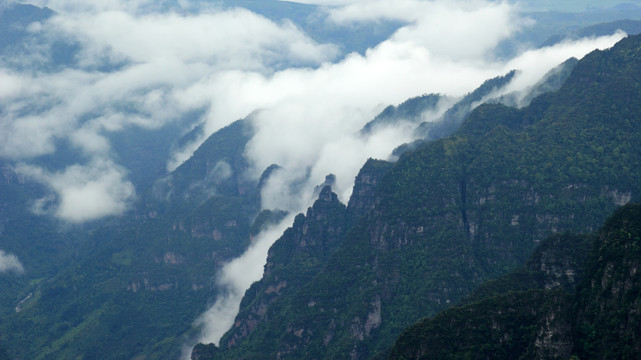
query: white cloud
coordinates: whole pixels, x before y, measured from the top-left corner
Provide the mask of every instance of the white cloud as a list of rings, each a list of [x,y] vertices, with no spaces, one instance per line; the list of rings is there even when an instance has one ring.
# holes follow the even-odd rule
[[[397,145],[412,139],[410,126],[379,128],[371,137],[363,138],[357,135],[359,129],[386,105],[399,103],[412,96],[430,92],[459,96],[471,91],[487,79],[504,74],[515,68],[521,70],[509,90],[522,90],[532,85],[550,69],[571,56],[580,57],[596,47],[610,47],[620,36],[588,40],[578,43],[564,43],[551,48],[529,51],[510,61],[493,60],[487,53],[502,40],[518,29],[519,19],[512,8],[504,4],[485,3],[487,7],[453,7],[450,3],[436,2],[442,9],[426,16],[416,16],[417,23],[401,29],[394,36],[362,55],[352,54],[338,63],[324,65],[316,69],[288,69],[269,76],[248,72],[228,72],[202,81],[187,91],[211,97],[208,130],[212,131],[225,123],[250,113],[257,133],[247,146],[246,155],[253,165],[253,177],[274,162],[282,167],[268,179],[262,194],[263,205],[268,208],[286,209],[296,214],[312,203],[312,190],[329,172],[338,175],[334,189],[344,203],[350,196],[354,178],[367,157],[386,158]],[[217,330],[206,330],[202,341],[217,342],[224,332],[224,326],[232,323],[230,316],[240,298],[224,297],[201,319],[202,323]],[[433,22],[445,28],[457,15],[474,23],[446,36],[449,42],[439,42],[436,29],[430,29],[428,23]],[[238,294],[251,283],[228,278],[237,289],[233,294]],[[263,263],[258,261],[250,268],[260,271]],[[450,9],[456,14],[447,14]],[[241,274],[249,268],[243,267]]]
[[[0,249],[0,273],[12,272],[19,273],[23,273],[24,271],[23,265],[21,263],[15,255],[9,254]]]
[[[192,64],[205,63],[218,69],[247,69],[264,71],[268,65],[286,61],[295,64],[317,64],[331,59],[337,55],[337,50],[334,46],[317,44],[305,35],[290,22],[276,24],[261,16],[243,9],[234,9],[225,11],[192,15],[172,13],[137,15],[121,11],[108,11],[86,16],[78,17],[56,16],[51,21],[51,25],[57,30],[69,35],[78,36],[83,44],[83,62],[87,64],[100,63],[106,55],[115,61],[122,60],[137,63],[148,63],[165,59],[175,59]]]
[[[125,211],[135,196],[134,186],[124,178],[126,174],[124,170],[108,160],[95,160],[87,165],[75,165],[67,167],[64,172],[51,173],[37,167],[23,164],[16,167],[16,172],[30,177],[50,187],[56,194],[56,198],[46,198],[36,202],[36,212],[43,213],[51,212],[58,217],[67,221],[77,223],[101,218],[105,216],[118,215]]]
[[[465,2],[453,1],[451,2],[427,2],[423,10],[411,13],[416,14],[421,14],[414,24],[400,29],[393,37],[395,41],[409,41],[422,46],[439,55],[453,60],[458,59],[482,59],[502,41],[513,35],[519,30],[522,22],[515,8],[505,3]]]
[[[0,101],[20,95],[24,90],[24,80],[21,75],[6,69],[0,69],[0,83],[4,85],[0,89]]]
[[[13,63],[41,63],[51,49],[42,45],[29,54],[22,54],[20,59],[5,58],[4,66],[0,60],[0,80],[3,85],[0,90],[0,157],[18,159],[26,163],[32,158],[56,152],[58,140],[67,140],[90,159],[81,168],[95,178],[84,177],[80,186],[63,188],[54,180],[60,176],[69,179],[77,173],[77,166],[71,166],[54,174],[43,174],[37,178],[53,187],[60,199],[55,215],[76,222],[113,214],[123,210],[133,191],[124,171],[113,163],[108,133],[124,131],[131,126],[153,129],[179,119],[188,112],[209,107],[210,118],[219,117],[217,111],[226,113],[217,121],[210,122],[210,133],[253,110],[245,106],[235,112],[224,104],[219,107],[212,94],[203,93],[207,88],[197,86],[204,79],[226,81],[228,73],[254,73],[262,78],[285,66],[316,66],[339,55],[336,46],[329,44],[318,44],[290,22],[274,23],[263,17],[243,9],[221,10],[215,6],[206,6],[195,13],[179,10],[190,7],[191,3],[165,9],[151,1],[105,1],[97,2],[54,0],[36,2],[41,6],[49,6],[57,12],[50,20],[29,28],[34,36],[40,36],[52,42],[64,39],[79,44],[78,63],[59,71],[9,70]],[[80,195],[93,197],[96,201],[94,207],[82,205],[86,215],[72,211]],[[128,184],[120,192],[112,183]]]
[[[336,190],[342,201],[347,201],[354,177],[363,161],[370,156],[386,157],[396,145],[413,139],[407,129],[388,130],[366,141],[354,135],[386,105],[399,103],[410,97],[425,93],[443,93],[459,97],[472,90],[485,80],[517,69],[521,71],[509,89],[518,90],[534,84],[546,72],[570,56],[581,57],[595,47],[609,47],[621,36],[587,40],[577,43],[565,43],[551,48],[529,51],[510,61],[498,61],[487,55],[500,42],[518,30],[521,21],[515,8],[507,4],[478,1],[466,2],[413,1],[407,3],[425,7],[422,11],[407,11],[414,23],[402,28],[389,39],[362,55],[352,54],[337,63],[327,63],[315,69],[305,68],[288,69],[267,75],[251,71],[224,71],[203,79],[182,92],[180,97],[201,104],[209,104],[205,135],[184,152],[177,154],[175,167],[209,134],[229,123],[252,113],[256,134],[249,144],[245,154],[253,165],[252,177],[257,178],[265,168],[274,163],[282,166],[282,171],[274,173],[263,192],[264,205],[269,208],[276,207],[298,212],[309,204],[311,191],[330,172],[339,175]],[[371,2],[357,2],[352,6],[373,6]],[[466,22],[466,26],[451,26],[458,21]]]
[[[336,168],[345,170],[338,173],[339,193],[343,201],[347,200],[353,179],[360,166],[368,156],[385,157],[402,142],[412,140],[409,131],[386,133],[390,138],[376,142],[384,146],[377,149],[354,135],[386,105],[399,103],[408,98],[419,94],[434,92],[462,95],[480,85],[485,79],[501,74],[505,69],[504,64],[484,63],[463,60],[455,61],[427,49],[421,44],[394,37],[362,55],[352,54],[339,63],[324,65],[316,69],[290,69],[278,72],[271,76],[245,72],[227,72],[200,82],[191,90],[211,97],[209,132],[258,109],[252,116],[257,133],[248,146],[246,154],[254,166],[253,176],[257,177],[265,168],[275,162],[285,169],[271,180],[263,198],[267,206],[283,207],[290,204],[286,209],[297,211],[309,201],[298,201],[330,172],[338,172]],[[287,187],[302,181],[310,181],[302,191],[287,197]],[[319,160],[341,147],[350,149],[331,161]],[[508,16],[507,11],[487,16]],[[311,170],[314,178],[306,179]],[[273,195],[269,195],[269,189],[273,189]]]

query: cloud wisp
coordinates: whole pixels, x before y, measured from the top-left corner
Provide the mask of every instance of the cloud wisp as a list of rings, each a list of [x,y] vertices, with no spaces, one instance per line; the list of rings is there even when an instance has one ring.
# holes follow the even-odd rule
[[[363,55],[352,53],[335,63],[339,48],[330,44],[318,44],[290,22],[276,23],[244,9],[205,6],[197,12],[183,10],[195,6],[191,3],[168,9],[144,0],[129,2],[113,0],[97,4],[68,0],[51,0],[38,3],[60,11],[46,22],[28,25],[33,35],[78,45],[73,64],[56,72],[22,71],[0,63],[0,78],[4,85],[0,91],[0,156],[29,163],[32,158],[57,152],[57,144],[63,139],[87,159],[83,164],[70,164],[69,175],[78,167],[116,179],[128,187],[124,169],[105,171],[105,163],[117,169],[109,137],[132,127],[155,129],[176,121],[190,111],[205,109],[203,134],[168,158],[168,170],[172,170],[189,157],[210,134],[236,120],[253,113],[257,133],[245,153],[253,165],[251,175],[256,179],[267,166],[277,162],[284,170],[270,180],[264,195],[264,205],[298,211],[311,201],[308,194],[330,171],[338,176],[337,193],[346,202],[358,167],[369,157],[386,157],[397,144],[412,140],[410,128],[389,129],[368,139],[353,135],[383,107],[427,92],[461,96],[486,80],[514,69],[523,71],[512,87],[517,90],[535,82],[543,73],[569,56],[581,57],[590,48],[607,46],[612,39],[584,42],[581,46],[566,44],[543,50],[533,50],[507,62],[493,61],[490,55],[497,44],[522,29],[518,8],[505,2],[475,1],[432,1],[404,0],[392,4],[389,0],[316,2],[330,6],[328,21],[348,26],[350,22],[392,19],[408,22],[391,37]],[[106,201],[108,209],[90,212],[88,220],[127,209],[116,205],[131,202],[136,191],[119,191]],[[63,194],[76,192],[53,182],[54,176],[38,176],[39,180],[53,189],[63,207]],[[49,47],[34,49],[33,58],[51,57]],[[82,219],[61,208],[52,213],[64,219]],[[302,182],[306,184],[284,198],[277,195]]]
[[[15,255],[9,254],[0,249],[0,274],[9,272],[13,272],[19,274],[24,273],[24,267]]]
[[[126,171],[109,160],[95,160],[86,166],[80,165],[73,165],[68,167],[62,172],[51,173],[35,166],[21,164],[16,167],[15,172],[27,176],[37,181],[50,186],[56,194],[58,198],[44,198],[36,201],[33,209],[35,213],[45,214],[49,213],[69,222],[80,223],[122,213],[128,206],[135,194],[134,186],[126,178]]]

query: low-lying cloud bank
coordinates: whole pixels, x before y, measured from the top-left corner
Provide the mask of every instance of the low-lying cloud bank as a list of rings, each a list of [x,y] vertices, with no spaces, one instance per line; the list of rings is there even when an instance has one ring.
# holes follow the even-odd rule
[[[57,14],[44,22],[30,24],[26,29],[41,40],[19,59],[32,68],[14,68],[10,53],[0,59],[0,114],[0,157],[22,161],[22,172],[49,186],[55,195],[53,199],[41,199],[48,212],[68,221],[79,222],[122,213],[134,199],[136,191],[115,158],[109,137],[135,127],[154,130],[179,120],[187,113],[204,109],[202,134],[168,158],[169,171],[187,159],[210,134],[236,120],[253,113],[257,132],[245,152],[253,167],[249,175],[256,179],[266,167],[276,162],[284,169],[271,179],[263,197],[265,206],[297,211],[309,204],[311,190],[330,172],[337,175],[336,193],[346,202],[358,167],[369,157],[385,158],[400,143],[413,140],[411,128],[389,128],[366,139],[354,134],[386,106],[425,93],[439,93],[461,97],[487,79],[515,69],[522,71],[512,85],[513,91],[527,87],[555,65],[572,56],[580,57],[594,48],[611,46],[621,35],[560,44],[555,47],[528,51],[509,61],[494,60],[491,53],[498,44],[521,30],[529,22],[520,15],[518,7],[506,2],[394,0],[356,1],[300,1],[333,7],[322,8],[329,26],[348,26],[353,23],[389,19],[407,22],[387,40],[362,55],[354,53],[341,56],[338,45],[317,43],[290,21],[276,23],[244,9],[222,7],[205,2],[164,2],[111,0],[97,3],[74,0],[41,0],[34,3],[57,10]],[[62,140],[85,157],[82,163],[69,164],[67,169],[39,169],[31,159],[56,152]],[[77,51],[71,63],[57,70],[40,71],[38,65],[52,58],[52,47],[56,40],[74,44]],[[80,198],[101,200],[91,207]],[[77,181],[65,181],[77,174],[83,176]]]
[[[40,214],[52,214],[64,220],[75,223],[98,219],[106,216],[119,214],[125,211],[135,192],[133,185],[125,179],[125,173],[123,169],[108,160],[95,160],[86,166],[80,165],[73,165],[66,168],[62,173],[50,173],[38,167],[22,164],[16,168],[16,172],[29,177],[51,187],[56,194],[58,198],[44,198],[36,201],[33,211]]]
[[[117,165],[109,138],[130,128],[157,129],[182,118],[185,114],[204,108],[212,108],[216,94],[206,94],[198,89],[202,79],[225,81],[231,74],[244,73],[268,76],[284,66],[316,66],[337,56],[338,48],[331,44],[318,44],[290,22],[276,23],[244,9],[221,9],[212,5],[195,4],[202,7],[199,12],[193,12],[193,3],[169,7],[157,6],[151,1],[117,1],[93,2],[53,0],[35,1],[37,5],[50,7],[58,12],[46,21],[29,24],[26,29],[37,41],[25,44],[25,50],[17,54],[5,53],[0,60],[0,157],[22,162],[18,170],[51,188],[56,196],[38,202],[47,204],[47,212],[67,221],[79,222],[122,213],[134,198],[135,192],[127,178],[127,171]],[[32,160],[43,155],[57,154],[60,143],[67,143],[84,158],[80,163],[71,164],[65,169],[46,170],[37,166]],[[247,107],[225,106],[223,119],[210,114],[208,134],[253,110]],[[69,64],[53,64],[54,44],[63,41],[77,51]],[[235,83],[227,81],[223,91],[233,94]],[[185,160],[185,156],[173,162],[173,167]],[[48,65],[56,70],[46,70]]]

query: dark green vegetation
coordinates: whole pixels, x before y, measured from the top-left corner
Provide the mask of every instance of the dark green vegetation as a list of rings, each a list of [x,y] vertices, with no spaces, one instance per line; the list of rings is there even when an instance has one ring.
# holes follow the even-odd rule
[[[495,100],[487,101],[491,103],[501,103],[508,106],[517,107],[521,107],[529,105],[533,99],[546,93],[558,91],[570,75],[578,61],[576,58],[570,58],[558,66],[551,70],[530,89],[529,88],[525,94],[513,93],[507,94]]]
[[[30,207],[34,205],[34,200],[46,196],[47,191],[41,186],[15,174],[11,164],[0,160],[0,250],[16,255],[26,270],[27,274],[17,274],[13,271],[8,274],[0,274],[0,315],[2,319],[15,312],[16,307],[20,306],[20,301],[26,298],[35,289],[39,288],[44,280],[53,277],[64,265],[72,264],[92,250],[91,246],[84,242],[83,236],[75,232],[63,232],[58,222],[50,218],[37,215],[32,212]],[[0,335],[6,334],[6,329],[0,329]],[[1,321],[0,326],[4,326],[7,322]],[[0,340],[0,344],[4,345],[4,341]]]
[[[403,329],[425,316],[431,316],[466,297],[487,280],[496,278],[524,264],[539,244],[552,233],[593,231],[620,205],[636,200],[641,192],[641,119],[641,37],[629,37],[610,50],[593,52],[580,61],[559,91],[538,97],[527,107],[519,109],[498,105],[483,105],[476,109],[453,136],[432,142],[402,156],[371,188],[371,205],[365,215],[352,220],[338,247],[322,265],[313,265],[321,270],[308,276],[299,289],[292,289],[263,308],[264,317],[257,319],[246,314],[251,302],[246,301],[237,321],[241,323],[256,319],[247,333],[232,330],[217,353],[215,359],[313,359],[370,358],[384,354]],[[560,290],[549,296],[537,290],[525,297],[513,293],[495,301],[508,312],[501,317],[524,325],[558,309],[564,296]],[[543,243],[556,244],[560,252],[551,255],[542,248],[531,259],[547,259],[560,268],[571,266],[580,269],[585,240],[564,234]],[[571,287],[580,279],[567,273],[558,273],[552,282],[540,277],[534,268],[511,275],[524,280],[521,290],[551,286]],[[477,295],[499,293],[514,281],[498,281],[481,289]],[[514,339],[530,338],[535,332],[531,327],[511,329]],[[295,250],[277,242],[272,249],[272,257]],[[254,289],[267,289],[278,284],[267,275]],[[509,343],[509,351],[519,351],[527,345],[517,341]],[[519,303],[538,311],[526,314],[518,313]],[[284,267],[298,267],[304,275],[305,262],[287,263]],[[585,332],[599,334],[601,330],[586,328]],[[571,338],[553,339],[565,345]],[[575,252],[575,256],[566,261],[564,254]],[[483,351],[493,352],[499,349],[489,347]],[[565,320],[560,316],[557,320],[562,326]]]
[[[433,140],[442,138],[450,135],[458,129],[470,113],[477,106],[484,100],[484,98],[489,96],[494,92],[507,85],[513,78],[516,73],[514,70],[505,75],[487,80],[477,89],[464,97],[445,112],[439,121],[433,122],[424,122],[417,128],[416,132],[423,138],[427,140]]]
[[[16,289],[2,294],[11,297],[22,288],[19,298],[7,298],[5,303],[19,305],[19,311],[7,307],[0,325],[1,343],[7,344],[11,357],[37,359],[58,359],[75,358],[80,353],[87,358],[124,359],[144,355],[146,359],[177,358],[193,330],[192,324],[217,294],[215,274],[224,262],[239,255],[248,245],[253,232],[283,217],[279,212],[265,212],[259,216],[260,204],[258,184],[241,180],[240,174],[247,167],[241,154],[252,131],[247,121],[239,121],[222,130],[207,140],[190,159],[168,176],[157,181],[130,218],[89,225],[64,233],[57,231],[56,227],[33,214],[23,207],[25,199],[38,194],[23,192],[39,190],[35,185],[21,184],[18,178],[7,176],[0,190],[7,192],[3,204],[13,210],[2,217],[6,230],[2,234],[2,248],[19,256],[28,270],[28,277],[0,277],[4,289]],[[53,235],[43,244],[31,240],[23,250],[16,242],[35,232],[37,239],[48,233]],[[53,263],[50,257],[69,259],[66,267],[48,268],[36,262]],[[32,224],[24,223],[24,219],[34,219]],[[34,272],[31,268],[37,268],[46,273]]]
[[[574,355],[581,359],[635,359],[641,352],[641,316],[638,311],[641,300],[641,275],[638,270],[641,259],[641,205],[626,205],[609,218],[599,232],[592,235],[575,236],[569,235],[556,236],[542,244],[527,266],[501,278],[489,285],[495,292],[480,298],[469,305],[453,307],[430,319],[423,320],[403,332],[391,352],[390,359],[534,359],[567,359]],[[576,285],[558,281],[569,276],[583,278]],[[592,249],[588,254],[588,243]]]
[[[269,306],[280,298],[285,297],[303,286],[308,279],[320,271],[322,267],[337,248],[346,229],[346,207],[338,201],[336,194],[332,193],[330,187],[326,186],[322,190],[317,201],[308,210],[306,215],[300,214],[295,218],[293,226],[285,231],[277,243],[273,245],[269,252],[264,272],[264,281],[254,283],[247,291],[241,304],[242,312],[238,317],[244,320],[235,323],[233,328],[221,342],[232,344],[254,330],[257,323],[264,319],[278,316],[278,310],[265,311]]]

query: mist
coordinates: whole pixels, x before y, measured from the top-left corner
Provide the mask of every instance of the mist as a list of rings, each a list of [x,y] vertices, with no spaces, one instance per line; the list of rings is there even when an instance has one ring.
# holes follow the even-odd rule
[[[221,294],[213,305],[196,321],[195,325],[201,328],[202,333],[196,342],[211,343],[217,343],[226,331],[232,326],[245,292],[253,282],[260,280],[266,260],[268,250],[275,238],[279,237],[292,222],[295,216],[286,216],[278,225],[270,227],[259,234],[247,250],[239,257],[224,265],[218,276],[217,283]],[[196,343],[192,343],[184,357],[188,359],[191,352],[191,347]]]
[[[38,167],[22,164],[15,168],[16,173],[27,176],[37,181],[50,186],[57,196],[57,202],[55,198],[46,197],[36,201],[33,211],[38,214],[49,214],[72,223],[79,223],[121,213],[127,208],[135,193],[134,187],[130,182],[125,180],[124,170],[109,160],[96,160],[86,166],[80,165],[73,165],[66,168],[64,172],[56,173],[50,173]]]
[[[180,120],[185,114],[207,107],[214,109],[216,95],[199,91],[199,83],[204,79],[226,82],[228,91],[235,79],[225,77],[239,72],[267,76],[283,66],[316,66],[335,57],[339,52],[333,44],[318,44],[289,22],[276,23],[244,9],[222,9],[207,4],[195,14],[180,6],[164,10],[156,9],[151,1],[110,1],[97,3],[55,0],[35,2],[41,6],[48,6],[58,12],[47,21],[28,25],[28,32],[40,41],[38,46],[25,45],[27,50],[15,54],[9,53],[0,58],[0,157],[18,163],[16,171],[50,188],[52,195],[38,200],[33,212],[55,216],[62,220],[78,223],[125,213],[135,199],[136,190],[128,179],[128,170],[119,165],[109,139],[134,127],[149,130],[158,129]],[[46,169],[35,160],[42,156],[59,154],[60,144],[66,144],[81,155],[64,169]],[[200,137],[201,142],[209,134],[254,110],[247,106],[225,107],[223,116],[216,116],[210,111],[207,133]],[[47,70],[47,61],[53,57],[52,45],[56,40],[74,44],[78,49],[71,63],[60,69]],[[191,152],[173,163],[172,169],[189,156]],[[200,144],[191,146],[192,151]]]

